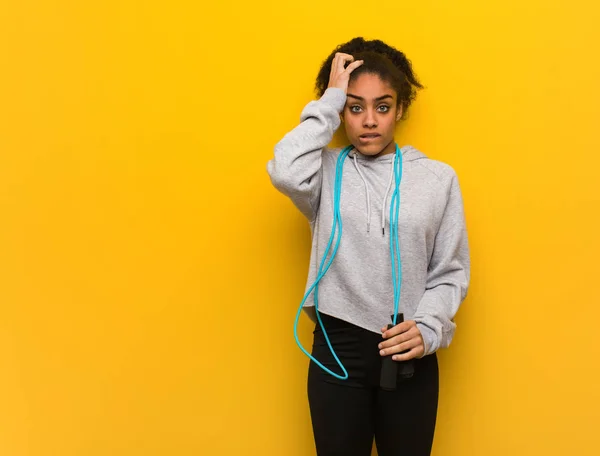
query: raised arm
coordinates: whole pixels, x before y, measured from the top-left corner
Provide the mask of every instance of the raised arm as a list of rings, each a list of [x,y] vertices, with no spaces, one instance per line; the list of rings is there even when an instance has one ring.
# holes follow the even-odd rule
[[[310,101],[301,112],[301,123],[287,134],[275,145],[274,156],[267,164],[267,170],[270,176],[272,184],[281,192],[290,198],[299,210],[312,222],[317,212],[322,178],[321,173],[321,154],[325,146],[331,142],[334,133],[341,124],[339,114],[345,105],[346,95],[342,89],[336,88],[328,88],[319,100]]]
[[[347,54],[337,53],[332,63],[329,85],[319,100],[310,101],[304,108],[300,117],[300,124],[290,131],[274,147],[274,157],[267,163],[267,170],[273,185],[281,192],[290,198],[299,210],[311,221],[316,217],[320,195],[322,178],[321,155],[324,148],[331,142],[334,133],[341,124],[340,115],[345,105],[347,88],[350,74],[354,69],[362,64],[361,60],[353,62],[353,57]],[[352,62],[345,67],[347,61]]]

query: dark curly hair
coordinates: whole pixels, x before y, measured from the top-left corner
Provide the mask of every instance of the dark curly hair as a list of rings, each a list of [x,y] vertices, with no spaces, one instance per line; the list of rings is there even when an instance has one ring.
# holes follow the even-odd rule
[[[320,98],[328,87],[332,62],[337,52],[349,54],[357,60],[364,60],[363,64],[353,70],[350,76],[350,83],[364,73],[378,75],[382,81],[388,82],[396,92],[398,103],[403,109],[402,119],[406,118],[408,108],[415,98],[417,90],[423,88],[412,69],[411,61],[402,52],[380,40],[365,40],[361,37],[357,37],[345,43],[338,45],[334,51],[326,58],[322,65],[316,80],[315,91]],[[351,63],[347,62],[345,66]]]

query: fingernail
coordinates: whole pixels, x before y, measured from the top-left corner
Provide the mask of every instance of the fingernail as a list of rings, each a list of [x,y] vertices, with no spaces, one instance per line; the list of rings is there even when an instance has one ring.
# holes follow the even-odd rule
[[[380,349],[382,349],[382,344],[379,344],[378,347]]]
[[[381,350],[380,353],[380,355],[385,355],[385,351],[383,350]]]
[[[397,356],[393,356],[392,358],[393,360],[397,360],[398,359]]]

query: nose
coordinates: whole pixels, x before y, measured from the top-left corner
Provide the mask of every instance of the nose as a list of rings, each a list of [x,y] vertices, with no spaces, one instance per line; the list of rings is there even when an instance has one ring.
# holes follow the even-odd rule
[[[366,114],[363,120],[363,127],[366,128],[370,128],[375,127],[377,126],[377,122],[375,116],[374,111],[370,109],[367,109]]]

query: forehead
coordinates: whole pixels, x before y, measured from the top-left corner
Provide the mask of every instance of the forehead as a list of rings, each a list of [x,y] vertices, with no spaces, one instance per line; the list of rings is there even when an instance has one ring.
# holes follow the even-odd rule
[[[363,73],[355,79],[349,82],[348,88],[348,92],[364,98],[368,101],[375,98],[380,97],[386,94],[391,94],[395,99],[396,93],[387,81],[383,81],[378,75],[366,73]]]

